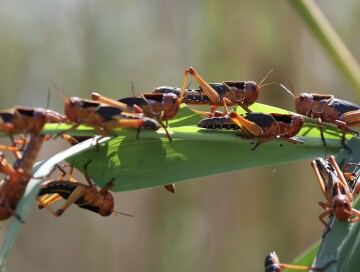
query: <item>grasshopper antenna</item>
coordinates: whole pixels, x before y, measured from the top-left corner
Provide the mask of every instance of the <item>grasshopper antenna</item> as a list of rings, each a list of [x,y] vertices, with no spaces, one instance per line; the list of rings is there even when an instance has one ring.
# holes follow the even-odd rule
[[[50,99],[51,95],[51,91],[50,86],[48,90],[47,100],[46,109],[50,108],[49,107]]]
[[[53,82],[51,82],[52,85],[59,94],[65,103],[66,100],[66,97],[63,91],[61,91],[59,87]]]
[[[273,71],[275,69],[271,69],[260,82],[259,84],[260,88],[259,86],[260,89],[262,86],[266,86],[265,85],[261,85]],[[267,85],[275,83],[275,82],[271,83],[267,83],[266,85]]]
[[[132,82],[131,80],[131,85],[133,97],[135,97],[134,84],[133,80]]]
[[[117,215],[115,216],[119,215],[123,215],[131,217],[134,217],[134,215],[129,214],[115,211],[113,211],[113,214]]]
[[[259,85],[259,89],[260,89],[265,86],[270,85],[277,83],[278,82],[273,81],[275,82],[266,83],[261,85]]]
[[[297,96],[297,95],[294,88],[290,79],[288,79],[290,85],[293,93],[294,93],[295,96]]]
[[[290,77],[288,80],[292,91],[296,98],[297,95],[295,91],[294,87],[291,82]]]
[[[296,99],[296,97],[294,93],[293,93],[282,84],[278,84],[287,92],[295,99]]]

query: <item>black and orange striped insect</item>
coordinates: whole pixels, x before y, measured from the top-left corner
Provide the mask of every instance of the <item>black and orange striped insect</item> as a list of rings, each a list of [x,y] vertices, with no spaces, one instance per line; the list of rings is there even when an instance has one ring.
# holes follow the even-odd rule
[[[326,233],[330,231],[330,225],[325,222],[324,218],[330,215],[334,215],[338,219],[342,221],[348,221],[352,223],[360,221],[360,212],[352,207],[353,198],[360,192],[360,183],[356,182],[353,189],[350,188],[347,181],[352,174],[342,172],[335,160],[334,156],[330,156],[327,160],[320,158],[315,159],[311,163],[318,181],[320,187],[327,201],[328,202],[319,202],[319,205],[325,210],[319,217],[320,221],[327,227]]]
[[[178,98],[175,94],[171,93],[167,94],[149,94],[145,93],[140,96],[136,97],[131,97],[120,99],[117,101],[99,94],[100,93],[92,93],[92,99],[111,106],[116,107],[120,109],[124,112],[142,114],[147,117],[156,119],[164,130],[165,130],[166,134],[170,141],[172,140],[171,136],[167,129],[168,125],[168,121],[174,117],[178,113],[180,106],[181,102],[181,98]],[[165,124],[162,122],[165,121]]]
[[[232,110],[227,117],[221,117],[205,118],[198,123],[198,126],[204,128],[221,128],[236,129],[236,126],[244,132],[246,138],[260,137],[252,150],[254,150],[261,144],[274,139],[279,138],[283,139],[293,144],[302,143],[301,141],[294,138],[293,137],[297,135],[304,124],[304,119],[301,115],[295,114],[283,114],[273,113],[269,114],[261,113],[248,113],[242,117]]]
[[[21,156],[19,150],[21,151],[28,141],[22,134],[24,133],[34,135],[39,133],[42,129],[45,123],[66,123],[67,119],[64,115],[48,109],[17,106],[10,109],[4,110],[0,110],[0,131],[6,134],[10,137],[12,144],[11,146],[0,146],[0,149],[10,150],[13,151],[18,160]],[[20,134],[20,138],[16,141],[13,136],[15,134]],[[22,148],[17,148],[18,145],[22,145]]]
[[[92,126],[101,136],[109,136],[109,130],[120,128],[133,128],[140,129],[157,130],[160,126],[155,120],[145,117],[141,114],[135,114],[125,113],[120,109],[116,107],[106,106],[96,101],[84,99],[76,97],[65,98],[65,113],[69,121],[73,123],[72,129],[75,128],[81,124]]]
[[[338,126],[343,132],[341,140],[342,145],[348,149],[345,143],[345,136],[348,131],[359,135],[358,133],[349,129],[351,127],[360,127],[360,106],[352,102],[336,98],[330,94],[303,93],[296,95],[294,91],[290,92],[284,85],[280,84],[286,91],[294,97],[295,101],[295,108],[297,113],[318,120],[320,127],[321,136],[325,146],[326,144],[321,124],[324,122],[332,123]]]
[[[225,81],[221,83],[208,83],[196,72],[194,68],[190,67],[190,68],[185,69],[183,84],[181,89],[165,86],[156,88],[152,93],[175,93],[181,98],[182,102],[191,105],[212,105],[210,114],[205,114],[210,117],[214,116],[216,109],[220,106],[224,106],[224,114],[228,114],[227,106],[239,105],[247,112],[252,112],[249,108],[258,98],[261,88],[266,85],[273,84],[271,83],[261,85],[263,82],[272,71],[269,72],[259,84],[253,81]],[[189,74],[193,76],[200,86],[200,88],[191,90],[186,88],[187,80]]]
[[[115,212],[114,209],[114,200],[112,194],[108,191],[114,184],[114,179],[108,182],[106,186],[99,190],[97,188],[93,183],[87,171],[87,168],[91,161],[90,159],[84,166],[84,176],[88,184],[87,185],[76,182],[72,175],[73,167],[71,166],[66,181],[64,178],[66,173],[59,167],[58,167],[62,173],[62,175],[56,179],[47,181],[42,184],[38,196],[44,196],[38,200],[38,207],[41,208],[45,207],[55,216],[61,216],[70,205],[74,204],[83,209],[86,209],[96,213],[102,216],[108,216],[114,213],[128,215],[123,213]],[[58,210],[54,211],[49,205],[57,200],[62,198],[66,200]],[[52,194],[50,197],[47,195]]]
[[[22,220],[19,215],[17,215],[15,211],[17,206],[25,191],[27,185],[32,176],[31,172],[36,159],[42,145],[44,141],[45,136],[39,135],[31,132],[29,142],[26,146],[21,158],[15,161],[14,166],[12,166],[4,159],[3,154],[0,158],[0,171],[6,174],[5,178],[0,184],[0,220],[4,220],[13,215],[22,222]]]

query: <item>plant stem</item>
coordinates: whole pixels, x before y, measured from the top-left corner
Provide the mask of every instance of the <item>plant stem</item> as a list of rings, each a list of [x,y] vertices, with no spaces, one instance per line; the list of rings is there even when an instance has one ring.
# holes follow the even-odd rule
[[[351,53],[325,17],[319,8],[313,0],[294,0],[290,2],[301,17],[315,37],[316,37],[325,50],[327,54],[333,62],[338,70],[348,81],[360,99],[360,67],[358,63],[354,58]]]

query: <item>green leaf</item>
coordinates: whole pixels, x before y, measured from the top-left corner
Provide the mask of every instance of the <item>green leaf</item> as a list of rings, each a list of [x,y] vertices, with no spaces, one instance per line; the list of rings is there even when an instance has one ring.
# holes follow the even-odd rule
[[[71,156],[66,160],[81,171],[86,163],[92,158],[92,162],[88,170],[90,175],[96,184],[101,187],[105,186],[111,179],[115,178],[115,185],[111,190],[116,191],[121,191],[141,189],[173,183],[204,176],[247,168],[307,159],[323,155],[327,152],[336,153],[341,148],[340,141],[341,132],[333,126],[329,125],[324,126],[327,143],[327,150],[320,139],[319,129],[315,126],[316,121],[307,118],[305,127],[299,133],[298,139],[304,141],[304,144],[290,144],[282,140],[273,140],[258,147],[255,152],[251,150],[257,139],[245,140],[239,137],[240,131],[231,131],[202,129],[193,125],[203,118],[186,107],[182,107],[177,116],[171,121],[169,130],[173,138],[171,143],[165,136],[164,131],[141,131],[139,139],[136,139],[134,130],[115,130],[111,132],[120,136],[102,144],[100,150],[94,147],[79,155]],[[251,108],[255,112],[267,112],[290,113],[289,111],[261,104],[256,104]],[[45,126],[44,134],[56,134],[69,127],[67,126],[54,124]],[[76,130],[68,133],[74,135],[88,135],[94,133],[90,127],[82,126]],[[238,113],[243,113],[239,108]]]
[[[174,137],[172,143],[166,137],[159,137],[152,132],[142,132],[139,139],[135,139],[133,131],[125,136],[120,136],[101,145],[100,151],[95,148],[87,150],[79,156],[69,158],[66,160],[81,171],[90,158],[94,158],[88,170],[89,174],[97,185],[101,187],[105,186],[111,179],[115,178],[115,185],[111,190],[120,191],[135,190],[169,184],[204,176],[247,168],[307,159],[325,155],[326,152],[335,153],[341,148],[339,130],[331,126],[326,127],[325,135],[328,146],[326,150],[323,145],[318,128],[313,126],[307,126],[300,131],[298,139],[304,141],[304,144],[291,144],[281,140],[274,140],[259,146],[255,151],[251,150],[257,139],[245,140],[239,136],[239,131],[226,131],[202,129],[193,126],[189,127],[173,127],[169,129]],[[256,104],[254,111],[271,112],[289,112],[268,106]],[[307,119],[306,123],[313,123],[313,120]]]

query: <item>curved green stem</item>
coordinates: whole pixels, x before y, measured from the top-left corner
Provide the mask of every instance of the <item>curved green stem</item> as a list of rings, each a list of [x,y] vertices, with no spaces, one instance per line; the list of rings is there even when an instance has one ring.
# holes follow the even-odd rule
[[[347,80],[354,89],[360,99],[360,66],[351,53],[332,27],[319,8],[313,0],[293,0],[289,1],[307,25],[307,26],[312,33],[318,40],[323,47],[327,55],[333,62],[338,70]]]

